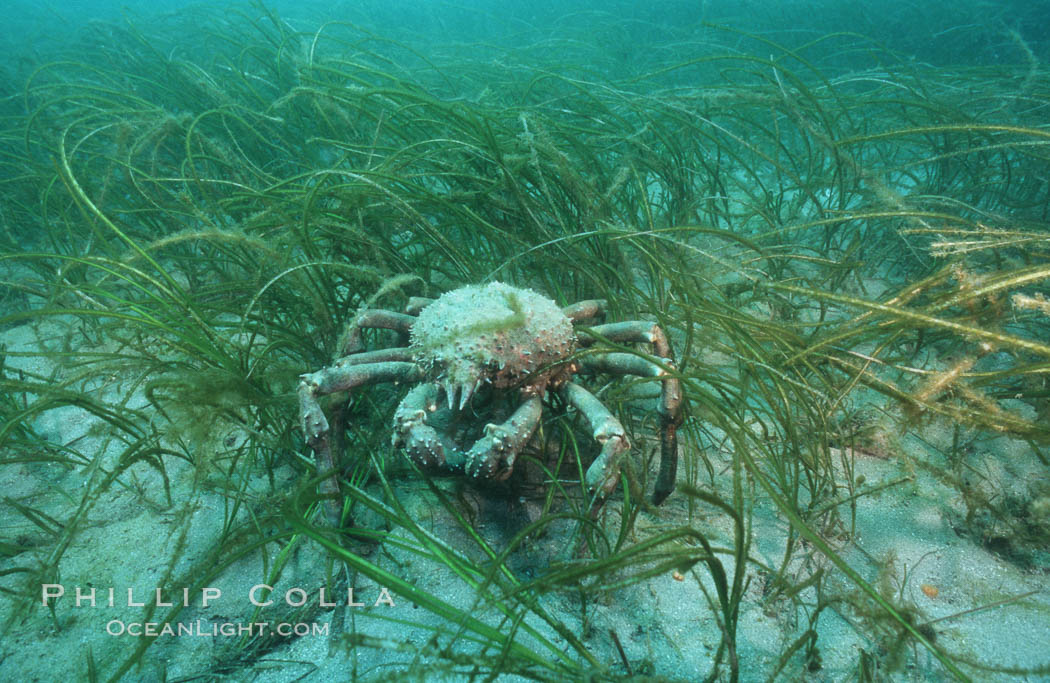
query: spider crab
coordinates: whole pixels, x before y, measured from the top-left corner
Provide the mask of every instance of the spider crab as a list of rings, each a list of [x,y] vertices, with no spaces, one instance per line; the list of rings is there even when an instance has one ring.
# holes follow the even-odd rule
[[[578,336],[574,324],[604,316],[606,301],[589,299],[561,309],[554,301],[531,290],[496,282],[451,290],[435,300],[412,297],[404,313],[370,309],[360,311],[350,329],[340,358],[324,369],[301,376],[298,390],[303,433],[316,455],[319,472],[333,473],[321,483],[322,493],[337,501],[338,483],[332,456],[333,431],[318,399],[322,396],[382,382],[419,383],[404,396],[394,416],[394,444],[403,446],[410,459],[429,471],[462,473],[481,480],[504,480],[511,474],[515,460],[539,425],[545,395],[555,393],[584,416],[602,450],[586,472],[586,483],[593,495],[591,513],[595,514],[619,482],[622,457],[630,448],[623,425],[593,394],[573,379],[580,372],[656,377],[663,383],[658,409],[661,431],[661,465],[652,501],[660,505],[673,490],[677,465],[677,430],[681,421],[679,380],[667,371],[674,363],[665,333],[656,323],[635,321],[596,325]],[[450,434],[427,422],[438,410],[461,413],[478,390],[516,394],[516,410],[501,424],[489,424],[469,449],[462,448]],[[659,362],[621,351],[572,356],[578,348],[590,346],[598,338],[626,344],[648,343]],[[387,328],[409,336],[409,345],[366,352],[361,338],[362,328]],[[338,525],[338,513],[329,507],[329,514]]]

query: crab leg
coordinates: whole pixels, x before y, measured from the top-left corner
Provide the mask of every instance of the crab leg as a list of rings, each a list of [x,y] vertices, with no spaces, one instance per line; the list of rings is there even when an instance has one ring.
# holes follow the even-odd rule
[[[597,511],[620,482],[620,460],[630,447],[624,428],[618,419],[590,392],[576,383],[567,382],[558,390],[563,399],[582,413],[590,426],[595,439],[602,447],[601,452],[596,460],[591,464],[586,473],[586,481],[588,488],[597,494],[591,509]]]
[[[318,400],[321,396],[352,389],[358,386],[396,381],[417,381],[421,373],[414,363],[392,361],[361,364],[339,363],[316,372],[300,375],[299,392],[301,425],[308,444],[315,453],[318,473],[330,473],[319,485],[321,493],[330,499],[327,510],[330,521],[338,528],[341,516],[338,501],[338,474],[333,459],[330,441],[330,426]]]
[[[417,316],[424,308],[434,302],[435,300],[431,298],[413,296],[409,298],[405,308],[405,314]]]
[[[652,344],[654,354],[660,358],[663,366],[632,354],[620,353],[597,354],[580,359],[583,369],[622,375],[626,374],[659,378],[662,383],[659,411],[661,422],[661,457],[659,473],[652,497],[653,505],[660,505],[674,489],[678,463],[677,444],[677,429],[682,424],[681,405],[681,389],[679,380],[664,368],[675,368],[670,346],[663,330],[655,323],[639,321],[606,324],[590,328],[597,335],[615,342]],[[585,336],[588,330],[581,330]]]
[[[354,365],[358,365],[391,362],[412,362],[412,355],[409,347],[393,347],[390,348],[358,353],[345,356],[336,360],[332,365],[334,367],[344,367]]]
[[[427,469],[434,469],[446,471],[462,471],[466,455],[454,443],[451,439],[426,423],[426,416],[439,408],[443,387],[434,381],[417,386],[409,391],[398,407],[394,419],[394,446],[403,446],[410,459]]]
[[[652,343],[655,355],[662,358],[672,358],[670,346],[666,336],[661,327],[656,323],[644,321],[626,321],[597,325],[581,331],[585,337],[601,337],[615,342],[634,343]],[[593,340],[581,340],[586,345]],[[593,336],[587,332],[594,332]]]
[[[345,356],[358,353],[364,349],[364,345],[361,335],[361,330],[365,328],[374,328],[394,330],[406,335],[417,320],[416,316],[380,309],[366,309],[358,312],[352,323],[348,327],[339,354]]]
[[[524,447],[538,426],[542,413],[542,399],[537,395],[531,395],[525,399],[508,420],[498,425],[489,423],[484,427],[485,434],[475,442],[466,455],[465,470],[471,477],[501,481],[510,476],[517,455]]]
[[[528,397],[503,424],[486,424],[484,435],[465,453],[447,436],[426,423],[427,416],[437,410],[447,389],[438,382],[430,382],[416,387],[407,394],[396,411],[394,445],[404,447],[408,456],[415,462],[427,469],[449,472],[464,471],[476,478],[501,480],[510,475],[516,457],[538,426],[542,411],[542,400],[537,396]]]
[[[593,300],[584,300],[562,308],[563,313],[574,322],[599,318],[605,315],[607,304],[605,299],[595,299]]]

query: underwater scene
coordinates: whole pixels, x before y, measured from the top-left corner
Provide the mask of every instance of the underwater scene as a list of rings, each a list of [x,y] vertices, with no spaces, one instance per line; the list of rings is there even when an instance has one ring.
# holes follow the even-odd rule
[[[253,0],[230,2],[8,1],[0,37],[0,520],[0,681],[1050,681],[1050,33],[1046,2],[756,1]]]

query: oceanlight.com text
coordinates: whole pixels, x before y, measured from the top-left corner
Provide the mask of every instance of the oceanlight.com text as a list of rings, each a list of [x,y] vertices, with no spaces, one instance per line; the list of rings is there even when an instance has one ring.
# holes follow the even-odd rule
[[[329,636],[329,623],[250,622],[246,623],[228,622],[210,622],[202,619],[187,623],[143,622],[127,622],[115,619],[106,623],[106,633],[111,636],[152,637],[217,637],[250,636],[257,637],[272,633],[285,637]]]

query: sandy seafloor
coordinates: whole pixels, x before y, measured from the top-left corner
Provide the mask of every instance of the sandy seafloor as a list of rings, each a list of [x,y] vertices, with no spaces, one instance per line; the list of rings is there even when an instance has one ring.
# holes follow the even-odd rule
[[[994,544],[956,532],[966,511],[959,493],[921,464],[939,462],[953,439],[951,428],[933,426],[896,436],[893,450],[877,437],[857,448],[854,473],[870,484],[902,482],[856,500],[854,543],[830,536],[827,540],[868,580],[891,592],[935,631],[936,642],[954,655],[998,667],[1036,667],[1050,663],[1050,594],[1045,554],[1024,566],[993,551]],[[103,677],[135,650],[136,638],[106,633],[116,620],[125,624],[151,620],[145,608],[124,606],[124,587],[137,587],[136,600],[200,560],[220,533],[228,501],[197,480],[192,466],[174,459],[167,467],[172,503],[167,502],[162,477],[146,463],[133,465],[89,510],[62,557],[57,579],[71,594],[77,586],[98,588],[99,607],[75,607],[69,596],[58,602],[54,618],[40,603],[0,641],[0,680],[37,681],[82,680],[92,657]],[[438,624],[440,620],[395,594],[393,607],[372,605],[381,596],[376,584],[359,577],[352,581],[360,606],[341,611],[343,633],[355,630],[384,646],[347,648],[339,636],[310,635],[288,639],[252,662],[223,659],[235,638],[189,635],[158,638],[126,680],[342,681],[355,676],[379,681],[414,664],[431,672],[426,679],[443,680],[441,665],[411,652],[431,637],[425,629],[401,623]],[[542,606],[579,635],[611,670],[626,673],[609,635],[614,630],[634,671],[676,680],[698,680],[708,674],[720,633],[700,586],[712,587],[701,563],[683,577],[660,575],[588,605],[586,626],[575,591],[546,593]],[[56,521],[72,517],[87,481],[111,469],[121,450],[100,420],[80,408],[67,406],[44,413],[33,427],[52,444],[68,445],[97,458],[93,466],[69,468],[31,462],[0,468],[0,489],[5,497],[30,504]],[[786,601],[765,602],[765,576],[755,564],[741,611],[738,638],[743,681],[765,680],[786,648],[807,629],[806,615]],[[856,681],[862,652],[880,652],[861,616],[845,605],[827,609],[817,623],[821,668],[808,672],[797,654],[781,672],[781,680]],[[254,614],[246,595],[266,574],[258,553],[240,560],[211,583],[224,597],[204,609],[197,598],[176,620],[206,633],[224,623],[276,622],[289,612],[268,608]],[[74,325],[50,319],[5,330],[0,336],[9,367],[59,379],[66,372],[46,355],[82,338]],[[967,456],[992,495],[1024,495],[1027,483],[1040,467],[1026,444],[1005,437],[978,442]],[[369,558],[394,574],[454,604],[489,618],[468,587],[446,569],[388,541]],[[455,547],[474,547],[421,481],[408,477],[395,481],[396,494],[414,519]],[[503,548],[529,514],[528,503],[516,506],[468,487],[466,500],[481,534],[495,549]],[[753,516],[753,559],[768,566],[778,566],[788,525],[758,491]],[[289,559],[276,592],[303,586],[314,595],[328,568],[325,551],[306,540]],[[541,571],[566,546],[568,528],[556,528],[518,550],[509,562],[524,576]],[[912,643],[899,670],[883,673],[893,680],[950,680],[930,654]],[[663,507],[638,517],[637,533],[687,520],[688,497],[674,494]],[[706,511],[701,521],[716,546],[732,547],[732,528],[726,517]],[[40,530],[5,506],[4,536],[29,542]],[[106,396],[128,378],[100,377],[88,390]],[[983,671],[972,671],[976,680],[1041,680]],[[305,621],[329,627],[336,611],[325,608]],[[259,475],[245,481],[246,491],[266,492],[267,480]],[[806,553],[801,576],[823,562],[819,553]],[[827,584],[846,593],[857,591],[840,575]],[[108,586],[117,587],[116,607],[104,606]],[[26,564],[24,556],[0,561],[0,569]],[[730,464],[729,453],[709,453],[712,462]],[[295,476],[287,467],[277,472],[278,484]],[[3,600],[0,617],[6,620],[14,601]],[[537,621],[531,624],[559,642],[548,626]],[[620,504],[613,499],[606,512],[615,520]],[[8,575],[2,585],[17,585]]]

